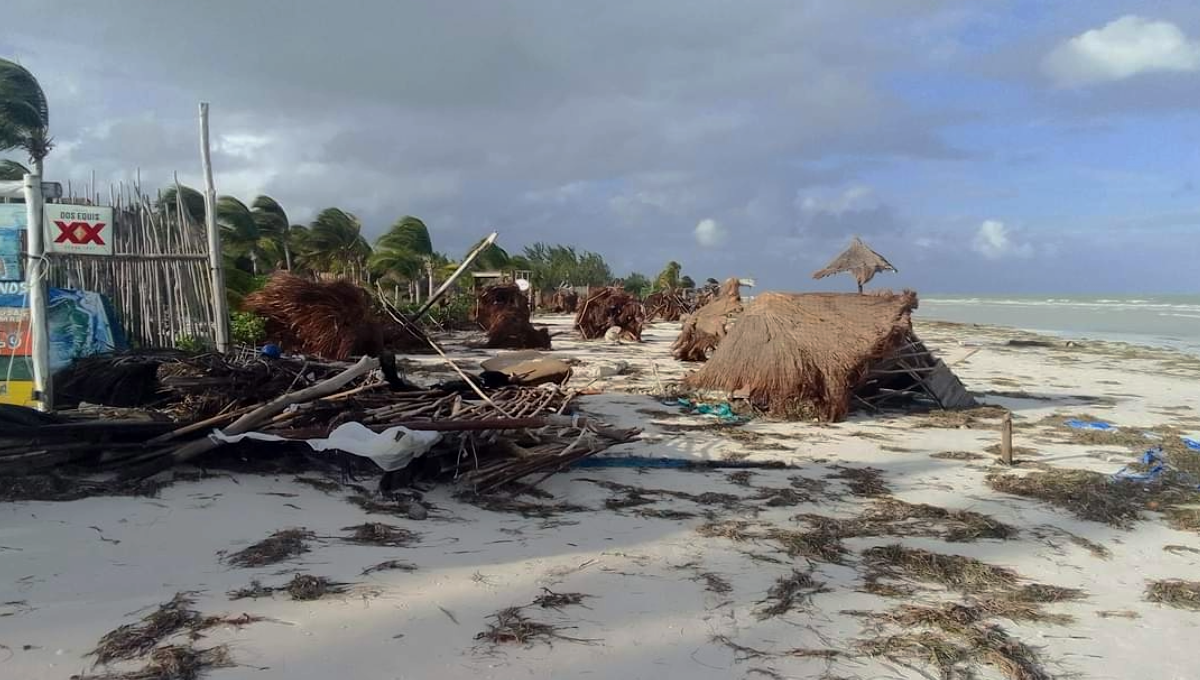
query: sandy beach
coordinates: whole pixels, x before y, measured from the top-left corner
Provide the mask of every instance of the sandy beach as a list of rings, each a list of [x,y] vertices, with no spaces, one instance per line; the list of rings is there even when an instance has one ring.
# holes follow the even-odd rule
[[[1200,628],[1200,613],[1147,599],[1150,582],[1194,578],[1200,563],[1200,536],[1152,502],[1122,524],[1086,520],[1064,507],[995,490],[988,475],[1064,475],[1075,469],[1111,475],[1156,442],[1124,436],[1149,431],[1200,438],[1200,358],[1175,352],[1104,343],[1007,346],[1017,331],[925,322],[916,331],[984,403],[1013,411],[1018,466],[1008,471],[995,464],[1001,411],[860,413],[837,425],[754,419],[739,426],[688,413],[659,399],[692,367],[672,360],[669,349],[679,324],[654,323],[640,345],[571,340],[568,317],[542,317],[557,333],[554,354],[579,360],[573,386],[600,392],[580,399],[581,410],[617,426],[644,428],[642,439],[604,453],[728,464],[695,469],[585,468],[558,474],[512,504],[488,509],[457,500],[446,487],[430,490],[428,519],[371,514],[346,501],[351,488],[298,482],[294,476],[218,472],[166,486],[156,497],[0,503],[0,678],[47,680],[128,670],[137,665],[94,666],[90,653],[108,631],[137,621],[183,592],[196,612],[226,619],[175,637],[201,649],[227,644],[233,666],[211,671],[213,679],[442,678],[937,678],[940,664],[987,678],[1194,678],[1197,673],[1186,648]],[[307,551],[278,563],[239,569],[223,558],[289,527],[305,529]],[[298,573],[345,585],[315,601],[295,601],[285,592],[232,601],[228,593],[252,585],[283,586]],[[976,609],[960,630],[918,626],[902,615],[916,605],[935,612],[952,602]],[[378,521],[412,532],[388,547],[347,541],[347,527]],[[409,363],[410,379],[430,382],[447,376],[436,356]],[[1121,433],[1080,433],[1062,425],[1071,417],[1109,422]],[[458,344],[452,355],[466,368],[491,354]],[[620,376],[596,377],[617,361],[628,367]],[[1004,667],[1011,659],[1027,659],[1030,667]]]

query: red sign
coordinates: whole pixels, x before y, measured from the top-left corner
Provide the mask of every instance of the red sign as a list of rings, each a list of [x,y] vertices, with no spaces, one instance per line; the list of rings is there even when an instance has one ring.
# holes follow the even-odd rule
[[[29,356],[31,352],[30,329],[29,322],[26,320],[22,322],[12,321],[0,321],[0,357],[15,356]]]

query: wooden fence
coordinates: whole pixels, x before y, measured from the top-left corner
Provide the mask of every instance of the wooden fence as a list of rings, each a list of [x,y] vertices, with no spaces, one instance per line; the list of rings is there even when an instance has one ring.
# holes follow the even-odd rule
[[[108,256],[48,253],[50,286],[99,292],[108,297],[131,345],[144,348],[174,347],[181,338],[194,338],[210,346],[215,342],[215,322],[205,228],[189,216],[177,201],[168,207],[160,207],[139,192],[114,193],[109,201],[114,210],[113,239],[114,255]],[[63,199],[64,203],[94,203],[89,200]]]

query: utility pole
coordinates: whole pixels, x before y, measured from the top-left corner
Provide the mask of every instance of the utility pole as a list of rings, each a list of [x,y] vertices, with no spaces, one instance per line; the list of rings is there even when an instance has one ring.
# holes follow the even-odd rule
[[[43,192],[41,175],[25,174],[24,179],[24,194],[27,211],[27,253],[26,276],[28,295],[30,334],[34,379],[34,395],[41,411],[53,411],[53,389],[49,358],[50,354],[47,311],[47,285],[48,263],[44,257]]]

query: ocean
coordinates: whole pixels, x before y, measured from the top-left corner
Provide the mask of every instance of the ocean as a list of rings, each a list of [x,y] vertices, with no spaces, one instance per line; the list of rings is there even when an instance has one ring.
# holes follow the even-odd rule
[[[930,295],[921,297],[916,317],[925,319],[1004,326],[1072,339],[1114,341],[1156,347],[1173,348],[1200,356],[1200,295],[1126,296],[973,296]]]

